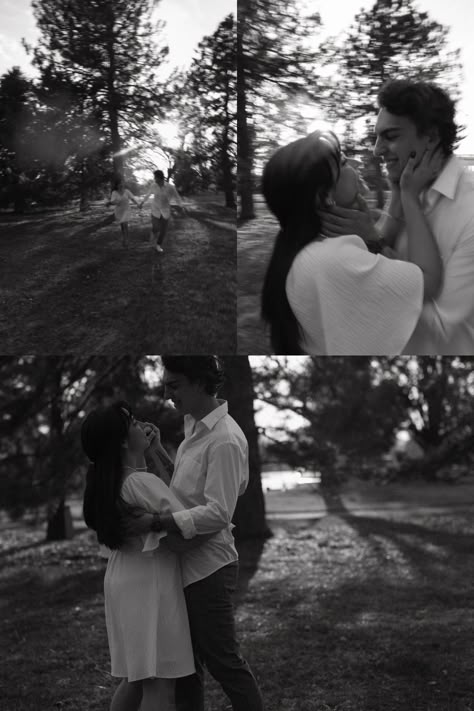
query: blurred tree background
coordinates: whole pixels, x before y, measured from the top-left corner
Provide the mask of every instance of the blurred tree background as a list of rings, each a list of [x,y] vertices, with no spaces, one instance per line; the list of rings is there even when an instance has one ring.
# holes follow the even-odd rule
[[[261,469],[275,466],[321,472],[321,493],[336,490],[348,480],[368,479],[381,484],[390,481],[456,482],[472,472],[474,445],[474,357],[269,357],[225,356],[222,360],[228,376],[222,394],[228,400],[230,413],[242,427],[249,442],[250,482],[246,494],[240,499],[235,518],[240,538],[262,538],[268,535],[261,481]],[[48,523],[48,539],[68,536],[65,508],[69,499],[81,497],[87,463],[80,449],[79,434],[82,418],[94,406],[117,399],[128,399],[139,418],[159,424],[164,444],[172,457],[183,437],[182,420],[162,397],[160,360],[157,356],[88,357],[1,356],[0,360],[0,507],[11,517]],[[416,456],[410,455],[410,448],[416,448]],[[258,411],[264,406],[264,419]]]
[[[17,66],[0,76],[0,208],[12,208],[19,214],[30,206],[58,206],[77,199],[81,211],[86,209],[90,199],[101,197],[115,175],[122,174],[132,188],[137,185],[137,172],[154,169],[153,154],[166,157],[178,189],[184,194],[211,189],[223,191],[227,207],[235,204],[235,80],[236,74],[235,23],[231,15],[225,18],[213,35],[203,38],[188,72],[180,72],[166,66],[168,47],[162,42],[164,23],[158,19],[160,0],[91,0],[85,4],[78,0],[33,0],[32,5],[40,36],[37,47],[25,46],[37,74],[35,79],[28,79]],[[162,121],[173,121],[180,139],[180,148],[168,146],[158,127]]]
[[[379,161],[371,154],[374,143],[373,130],[377,113],[376,93],[387,79],[404,77],[436,81],[455,99],[459,98],[462,69],[459,50],[449,49],[449,30],[416,8],[416,0],[376,0],[360,11],[337,37],[322,37],[324,28],[320,15],[314,13],[308,16],[303,0],[275,4],[264,0],[239,0],[238,13],[239,170],[240,218],[244,221],[255,217],[253,200],[263,165],[276,147],[314,130],[315,121],[325,121],[336,129],[346,154],[360,162],[362,176],[374,192],[377,208],[382,207],[388,186]]]
[[[474,459],[474,359],[469,357],[338,357],[301,357],[299,368],[294,369],[294,358],[267,357],[259,369],[256,393],[257,399],[290,416],[284,426],[267,428],[265,449],[267,457],[286,462],[289,466],[321,471],[321,487],[337,487],[349,477],[362,477],[383,483],[392,480],[409,481],[418,477],[430,482],[455,480],[471,473]]]
[[[237,110],[239,195],[241,203],[240,217],[244,220],[255,217],[253,199],[255,184],[254,172],[256,160],[262,153],[266,153],[278,147],[284,126],[303,129],[296,97],[301,96],[314,98],[318,73],[319,52],[314,50],[314,40],[320,24],[319,15],[300,12],[298,1],[238,0],[237,55],[238,59],[237,90],[238,105]]]

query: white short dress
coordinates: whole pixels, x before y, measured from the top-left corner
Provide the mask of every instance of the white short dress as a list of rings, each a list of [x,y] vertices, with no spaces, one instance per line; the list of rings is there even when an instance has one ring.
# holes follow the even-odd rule
[[[423,304],[423,277],[421,269],[415,264],[370,253],[362,239],[354,234],[312,242],[298,253],[289,271],[286,282],[286,291],[289,304],[299,323],[302,332],[301,347],[307,354],[322,355],[397,355],[402,353],[414,330],[421,315]]]
[[[160,540],[167,534],[162,532],[138,537],[122,549],[110,551],[104,582],[106,624],[111,660],[111,675],[133,681],[149,678],[176,678],[193,674],[195,669],[179,559],[177,555],[160,545]],[[143,508],[150,512],[168,510],[174,511],[183,510],[183,506],[162,480],[150,473],[141,471],[130,474],[125,480],[122,487],[122,496],[126,502]]]
[[[128,222],[131,217],[131,207],[130,203],[133,196],[131,192],[126,188],[123,193],[113,190],[111,197],[111,202],[115,205],[114,214],[116,220],[120,223]]]

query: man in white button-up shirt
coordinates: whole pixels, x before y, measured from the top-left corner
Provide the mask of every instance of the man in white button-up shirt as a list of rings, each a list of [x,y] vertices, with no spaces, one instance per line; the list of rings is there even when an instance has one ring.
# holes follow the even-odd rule
[[[419,321],[403,352],[407,354],[446,355],[469,355],[474,353],[474,177],[453,154],[453,147],[457,140],[458,127],[455,122],[455,105],[446,92],[434,84],[419,81],[398,80],[386,83],[379,93],[380,112],[376,124],[377,140],[373,153],[384,159],[392,186],[391,202],[388,211],[393,224],[392,240],[396,257],[405,261],[408,257],[408,232],[410,228],[410,219],[400,201],[397,186],[410,151],[416,151],[418,160],[423,150],[430,150],[438,145],[444,158],[438,175],[419,196],[419,202],[427,227],[430,231],[439,251],[443,272],[442,286],[438,294],[425,301]]]
[[[165,393],[184,417],[185,437],[178,450],[170,487],[186,508],[178,513],[159,512],[146,524],[151,530],[182,534],[189,539],[202,535],[204,543],[183,552],[181,558],[184,587],[195,654],[196,675],[177,680],[177,711],[204,711],[204,693],[203,680],[204,666],[221,685],[231,702],[234,711],[263,711],[263,701],[255,679],[247,663],[241,655],[235,633],[232,597],[237,585],[238,569],[238,556],[232,533],[232,521],[238,498],[245,491],[248,481],[248,443],[240,427],[228,413],[227,402],[216,399],[216,392],[224,377],[216,356],[163,356]]]
[[[164,178],[164,173],[159,169],[154,172],[154,183],[148,193],[143,199],[141,205],[152,195],[151,214],[152,227],[151,238],[152,244],[158,252],[163,252],[163,243],[166,235],[168,224],[171,214],[171,204],[176,203],[184,213],[184,207],[180,196],[175,187],[169,183],[165,183]]]
[[[377,137],[373,153],[384,160],[391,186],[390,204],[375,229],[368,210],[331,208],[332,215],[327,218],[330,234],[358,234],[369,243],[381,236],[391,248],[383,253],[402,260],[408,261],[408,234],[411,229],[411,244],[423,248],[424,241],[429,246],[433,243],[438,251],[443,273],[442,286],[438,293],[425,301],[420,318],[409,340],[403,350],[405,354],[428,355],[474,355],[474,177],[452,153],[457,140],[458,127],[455,121],[455,105],[446,92],[434,84],[421,81],[394,80],[386,83],[381,89],[378,97],[380,108],[375,129]],[[400,178],[411,154],[415,154],[416,164],[420,162],[425,151],[434,152],[436,147],[442,158],[441,169],[428,179],[417,200],[415,222],[412,214],[408,214],[401,198]]]

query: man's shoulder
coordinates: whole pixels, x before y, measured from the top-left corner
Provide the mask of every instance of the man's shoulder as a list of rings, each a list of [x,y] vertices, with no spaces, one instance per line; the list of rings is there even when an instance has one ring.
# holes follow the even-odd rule
[[[212,441],[215,446],[223,444],[235,444],[239,446],[246,446],[247,442],[244,432],[231,415],[227,414],[221,417],[214,427],[212,431],[213,432]]]
[[[472,192],[474,188],[474,172],[472,172],[459,156],[452,155],[446,165],[439,177],[442,187],[441,193],[448,197],[452,200],[455,207],[461,206],[463,208],[473,206],[472,197]]]
[[[462,195],[469,199],[469,205],[472,206],[474,213],[474,201],[472,200],[472,196],[474,189],[474,171],[469,170],[466,166],[464,166],[460,176],[459,185],[461,189]]]

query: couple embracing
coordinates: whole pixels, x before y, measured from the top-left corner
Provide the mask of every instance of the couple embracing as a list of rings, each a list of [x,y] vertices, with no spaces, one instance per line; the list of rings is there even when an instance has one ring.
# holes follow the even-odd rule
[[[400,353],[426,355],[471,355],[474,351],[474,177],[452,153],[459,138],[454,103],[443,89],[432,83],[400,79],[387,82],[378,94],[379,111],[375,128],[374,155],[384,160],[391,189],[390,203],[376,223],[362,196],[362,181],[342,151],[335,133],[318,131],[279,149],[265,166],[262,189],[268,205],[281,224],[265,279],[262,296],[262,315],[269,325],[274,352],[284,354],[357,355],[396,355]]]
[[[240,652],[236,637],[232,601],[238,577],[238,556],[234,543],[231,520],[238,500],[248,484],[248,445],[242,430],[228,413],[226,402],[215,397],[224,377],[216,356],[163,356],[165,394],[184,417],[185,438],[178,449],[174,466],[161,444],[158,429],[151,423],[137,422],[128,403],[121,402],[91,411],[84,421],[81,433],[83,448],[91,462],[84,497],[84,517],[87,525],[96,531],[99,542],[111,549],[104,581],[106,622],[113,675],[122,679],[111,702],[110,711],[204,711],[204,667],[220,683],[235,711],[263,711],[262,697],[253,674]],[[149,472],[145,456],[154,463]]]

